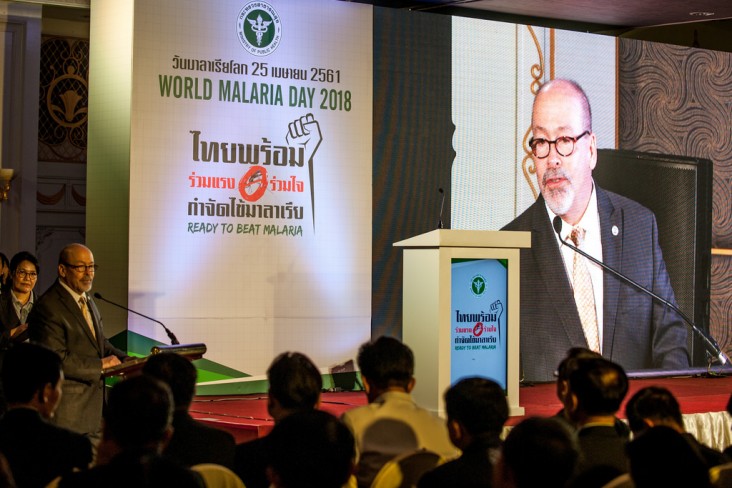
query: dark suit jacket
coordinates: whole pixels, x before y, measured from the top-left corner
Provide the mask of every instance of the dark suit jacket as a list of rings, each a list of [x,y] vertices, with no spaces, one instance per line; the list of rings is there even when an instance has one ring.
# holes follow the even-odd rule
[[[521,343],[521,361],[524,379],[528,381],[554,381],[553,372],[571,347],[587,346],[572,291],[552,225],[547,214],[543,197],[539,197],[535,203],[502,230],[532,231],[532,248],[521,250]],[[676,313],[606,271],[604,277],[603,356],[618,363],[628,370],[655,368],[684,368],[689,366],[686,326]],[[656,221],[653,213],[636,202],[598,187],[597,194],[603,257],[605,263],[660,296],[676,303],[659,245]]]
[[[229,433],[223,430],[208,426],[195,420],[185,411],[177,410],[174,415],[173,424],[174,432],[171,440],[163,454],[177,461],[186,466],[193,466],[199,464],[210,463],[222,465],[230,469],[234,468],[235,442],[233,436]]]
[[[6,350],[11,344],[10,331],[17,326],[21,325],[20,320],[15,310],[12,299],[11,290],[8,290],[0,295],[0,323],[2,326],[0,329],[1,334],[0,339],[0,350]],[[22,342],[28,338],[28,333],[27,331],[11,339],[13,343]],[[35,304],[36,298],[34,293],[33,301]]]
[[[418,488],[441,488],[445,487],[460,488],[489,488],[493,486],[493,467],[491,458],[495,456],[500,447],[500,442],[498,438],[493,439],[489,438],[485,439],[480,438],[475,441],[465,449],[459,458],[445,463],[424,474],[420,479],[417,485]]]
[[[34,306],[28,319],[30,337],[32,341],[45,345],[59,354],[62,359],[65,378],[63,385],[63,395],[54,419],[56,424],[84,434],[98,434],[100,430],[104,395],[104,384],[101,374],[101,359],[109,355],[115,355],[122,359],[128,356],[124,352],[116,348],[104,337],[101,317],[92,299],[88,296],[88,303],[96,331],[96,338],[92,335],[79,307],[70,294],[57,280],[43,295]]]
[[[205,485],[200,475],[170,459],[150,451],[135,451],[131,450],[117,455],[107,464],[97,466],[87,471],[69,474],[62,479],[58,486],[62,488],[79,488],[83,487],[96,488],[102,487],[109,488],[149,487],[204,488]]]
[[[241,479],[247,488],[268,488],[270,485],[266,472],[269,461],[269,455],[271,442],[269,436],[265,436],[240,444],[236,446],[234,471]]]
[[[32,409],[20,408],[9,410],[0,422],[0,450],[7,459],[18,487],[43,487],[58,476],[70,473],[74,468],[86,469],[92,459],[92,449],[90,441],[82,435],[53,425],[43,420],[38,412]]]

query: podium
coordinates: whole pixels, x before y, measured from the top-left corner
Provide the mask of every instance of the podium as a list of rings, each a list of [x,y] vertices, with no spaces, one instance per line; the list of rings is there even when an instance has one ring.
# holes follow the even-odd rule
[[[482,376],[492,379],[504,387],[512,416],[525,414],[519,404],[519,353],[520,249],[531,246],[531,233],[511,231],[476,231],[439,229],[392,244],[403,249],[403,340],[415,353],[415,385],[413,396],[419,405],[439,414],[444,415],[444,393],[449,386],[465,376]]]
[[[201,343],[179,345],[181,344],[166,346],[156,346],[151,349],[149,356],[134,358],[115,366],[104,369],[102,373],[102,378],[130,376],[139,373],[151,355],[167,352],[179,354],[191,361],[202,358],[207,349],[206,345]]]

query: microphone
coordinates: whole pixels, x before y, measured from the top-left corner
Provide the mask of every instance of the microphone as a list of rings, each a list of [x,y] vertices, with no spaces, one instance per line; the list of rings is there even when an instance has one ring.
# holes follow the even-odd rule
[[[443,222],[442,218],[445,199],[445,194],[443,188],[439,188],[438,190],[439,192],[442,196],[440,210],[439,214],[438,229],[443,229]]]
[[[575,246],[565,241],[561,236],[562,222],[560,216],[555,216],[552,223],[554,230],[558,236],[561,243],[599,266],[624,282],[631,285],[638,290],[645,293],[674,311],[685,321],[696,334],[702,338],[707,348],[720,363],[722,365],[726,364],[729,360],[725,354],[714,339],[698,327],[674,304],[663,298],[616,270]]]
[[[172,345],[178,345],[180,344],[178,340],[174,334],[160,321],[130,309],[124,306],[106,299],[100,294],[100,293],[96,292],[92,295],[96,298],[122,309],[157,323],[162,326],[170,340]]]

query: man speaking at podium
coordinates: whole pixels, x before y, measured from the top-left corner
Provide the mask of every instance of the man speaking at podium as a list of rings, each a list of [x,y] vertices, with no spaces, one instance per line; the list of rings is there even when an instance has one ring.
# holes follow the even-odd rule
[[[101,318],[95,304],[86,293],[91,289],[97,267],[91,251],[83,244],[70,244],[60,252],[57,280],[38,301],[28,318],[30,339],[42,344],[59,354],[62,359],[65,380],[62,387],[62,397],[53,421],[58,425],[86,435],[96,444],[101,436],[101,421],[104,393],[104,382],[102,376],[102,369],[117,365],[128,356],[124,352],[114,347],[104,336]]]
[[[582,88],[574,81],[557,79],[545,83],[536,95],[532,113],[532,138],[530,142],[540,195],[536,202],[502,230],[532,231],[531,249],[521,249],[521,362],[524,381],[552,381],[554,370],[571,347],[584,346],[623,366],[627,370],[657,368],[676,369],[689,367],[686,326],[674,311],[612,275],[566,246],[562,246],[553,226],[555,217],[561,217],[561,238],[574,245],[672,303],[675,299],[659,245],[656,221],[652,212],[634,201],[599,188],[593,183],[592,172],[597,162],[597,143],[592,128],[590,104]]]

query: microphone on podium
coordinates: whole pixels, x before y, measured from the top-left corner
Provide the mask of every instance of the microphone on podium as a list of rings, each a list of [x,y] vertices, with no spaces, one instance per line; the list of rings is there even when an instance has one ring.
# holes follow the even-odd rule
[[[98,299],[113,305],[117,307],[152,321],[157,323],[162,326],[170,340],[172,345],[178,345],[180,344],[178,340],[174,334],[160,321],[138,312],[128,308],[120,304],[111,301],[105,298],[99,293],[95,292],[93,296]]]
[[[445,194],[443,188],[439,187],[441,188],[438,188],[439,193],[442,195],[441,201],[440,212],[439,211],[438,229],[444,229],[442,217],[445,199]]]
[[[618,271],[566,241],[561,237],[562,221],[559,216],[555,216],[552,223],[554,231],[557,233],[561,243],[599,266],[619,279],[651,297],[676,312],[692,330],[694,332],[701,337],[711,355],[723,365],[730,361],[714,339],[698,327],[674,304],[654,293]]]

